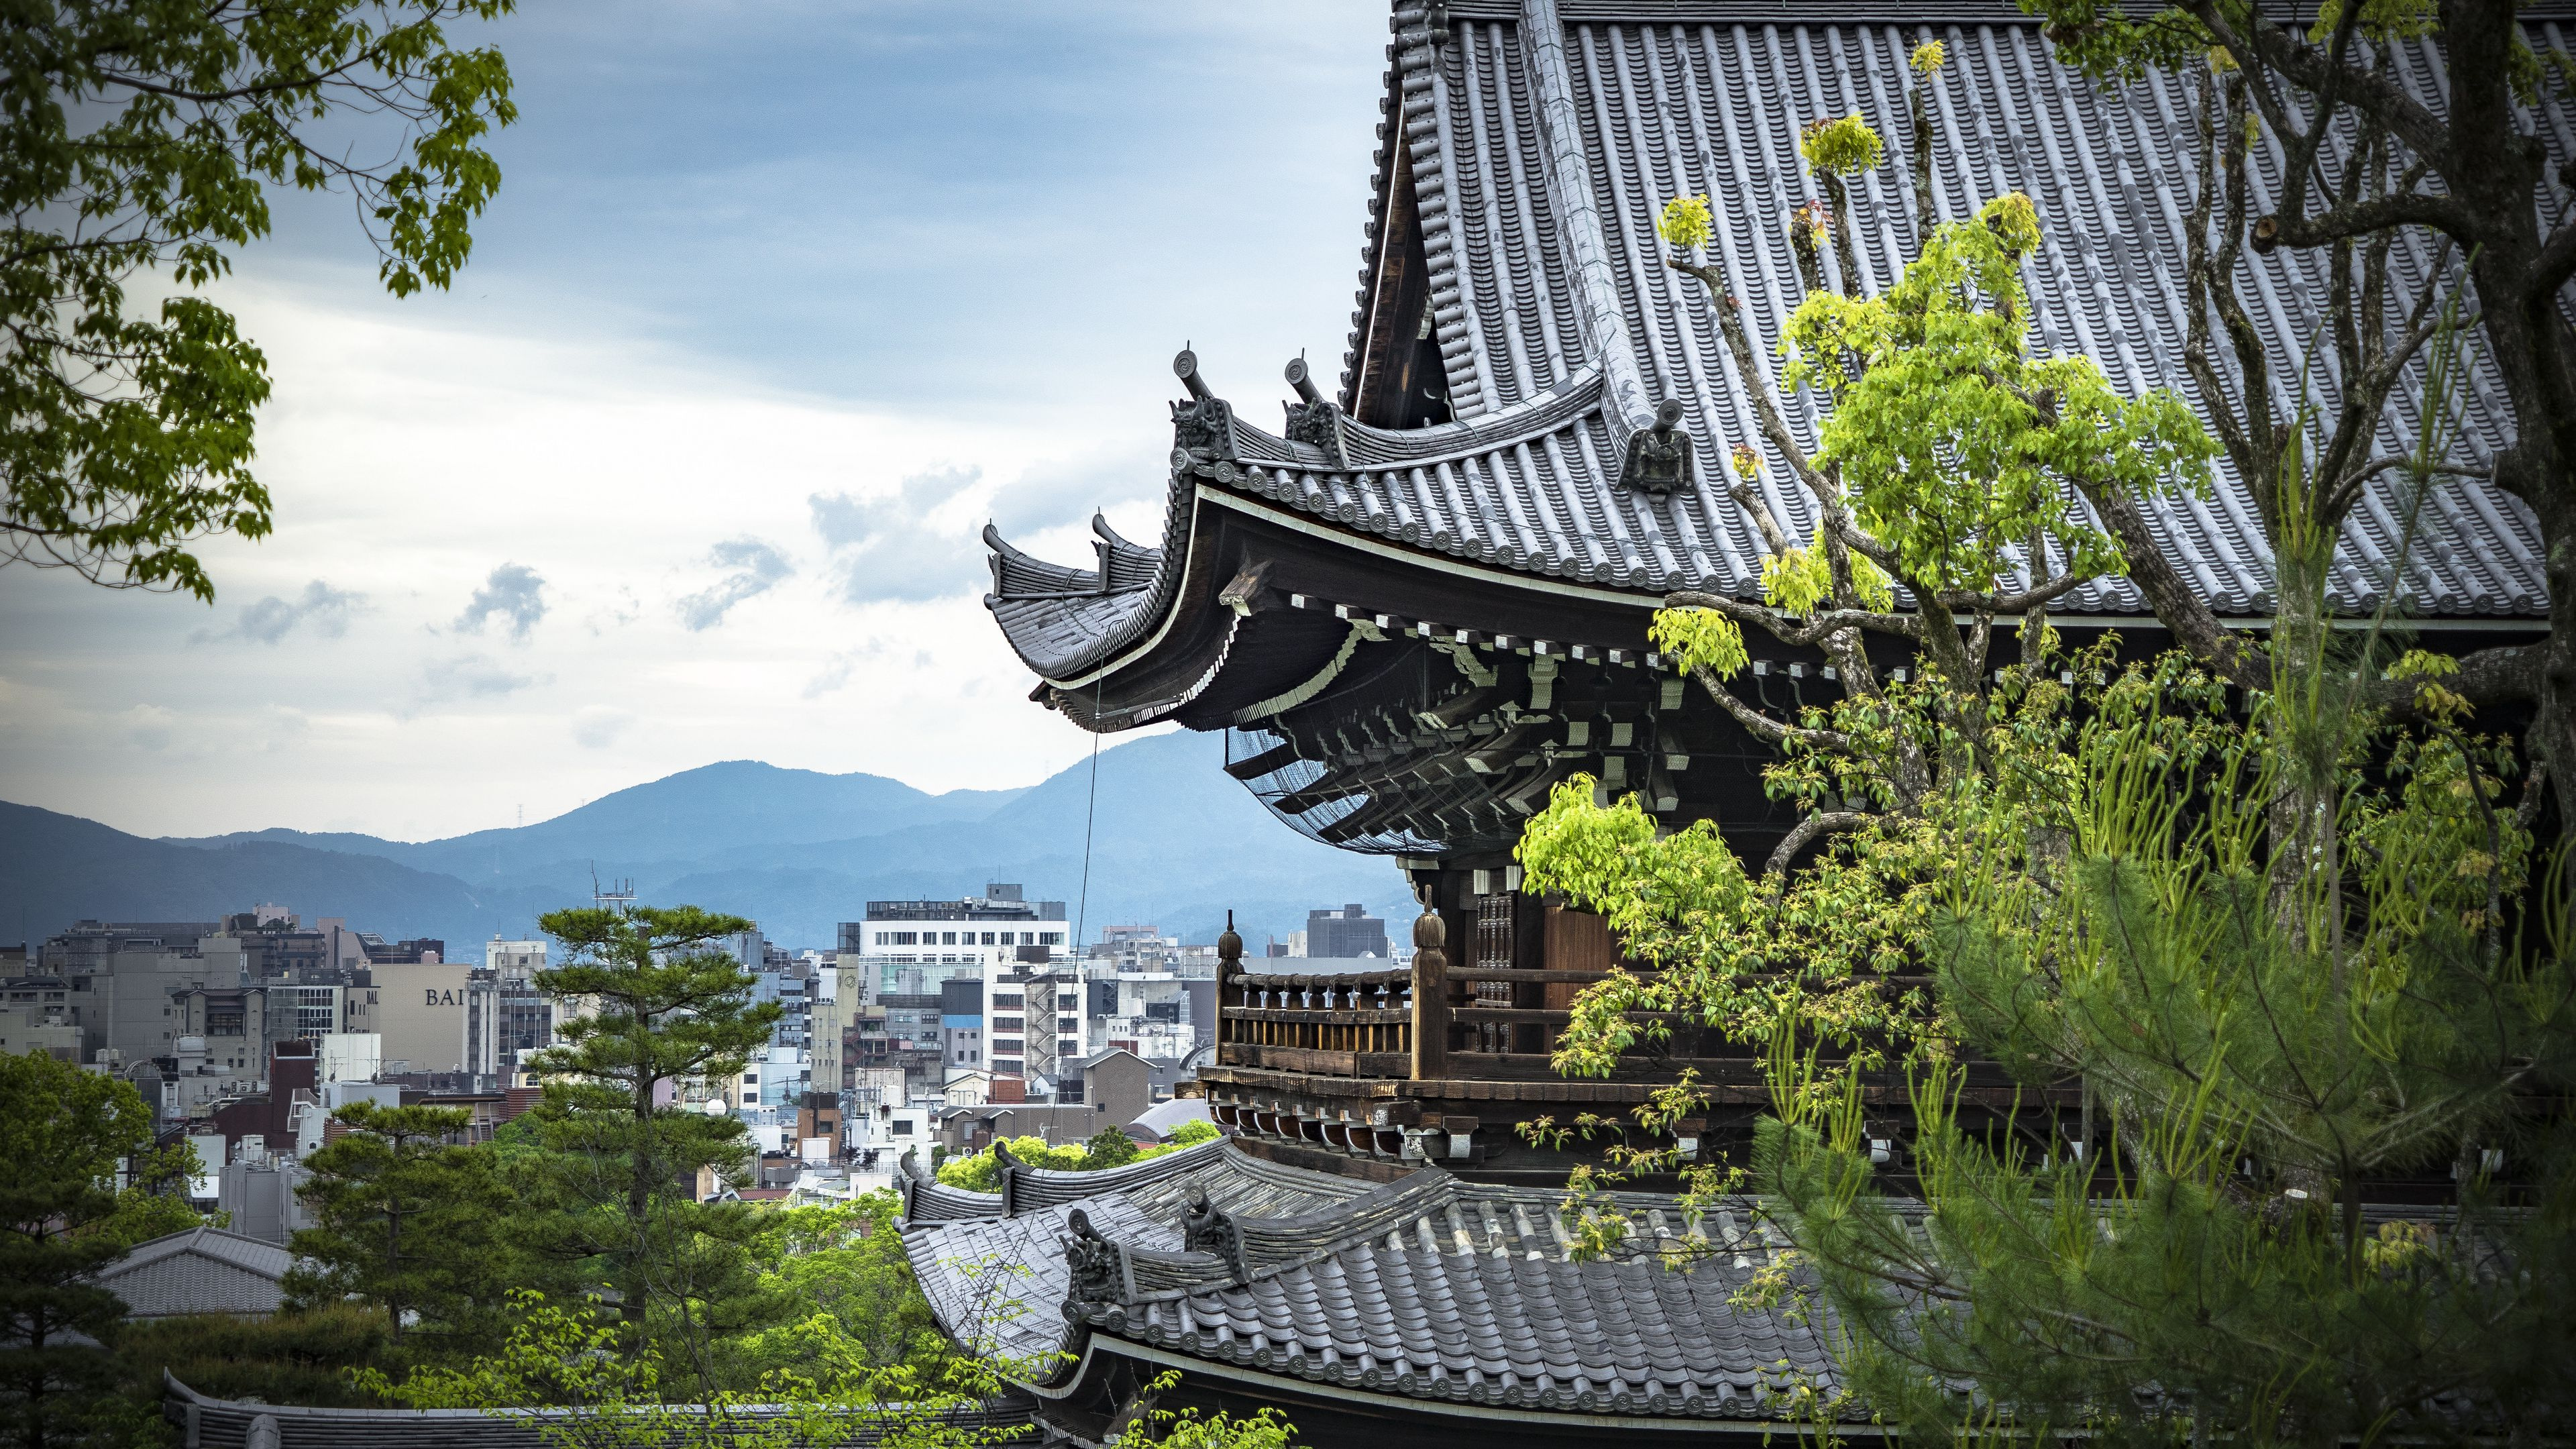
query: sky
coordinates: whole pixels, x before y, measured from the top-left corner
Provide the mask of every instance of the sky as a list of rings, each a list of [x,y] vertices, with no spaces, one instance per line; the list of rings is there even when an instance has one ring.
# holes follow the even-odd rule
[[[95,588],[64,572],[0,567],[0,797],[159,836],[283,826],[421,839],[547,818],[614,790],[720,759],[889,775],[929,790],[1029,784],[1083,756],[1092,738],[1024,698],[1033,684],[983,609],[986,521],[1038,555],[1087,564],[1091,512],[1148,541],[1159,525],[1174,351],[1191,343],[1216,387],[1257,418],[1289,395],[1279,369],[1304,349],[1327,380],[1338,372],[1360,251],[1388,12],[1382,1],[829,4],[792,0],[543,0],[479,33],[509,56],[521,118],[492,143],[506,178],[452,291],[389,299],[344,199],[282,197],[275,230],[215,292],[267,354],[275,393],[259,417],[257,473],[276,498],[273,536],[204,544],[217,602]]]

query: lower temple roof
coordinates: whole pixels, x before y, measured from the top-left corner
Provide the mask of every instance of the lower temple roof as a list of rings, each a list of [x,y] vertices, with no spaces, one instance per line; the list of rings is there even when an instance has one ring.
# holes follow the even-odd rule
[[[1621,1194],[1613,1202],[1642,1228],[1607,1258],[1582,1261],[1560,1212],[1563,1193],[1466,1183],[1433,1166],[1378,1186],[1251,1158],[1227,1140],[1102,1174],[1015,1169],[1006,1194],[975,1194],[988,1213],[965,1217],[955,1189],[911,1188],[905,1247],[942,1326],[967,1344],[1024,1360],[1033,1386],[1076,1376],[1104,1350],[1193,1359],[1271,1377],[1410,1400],[1567,1414],[1752,1421],[1781,1418],[1779,1398],[1802,1385],[1830,1391],[1836,1375],[1820,1323],[1732,1301],[1779,1251],[1742,1203],[1724,1204],[1696,1223],[1683,1220],[1675,1199]]]

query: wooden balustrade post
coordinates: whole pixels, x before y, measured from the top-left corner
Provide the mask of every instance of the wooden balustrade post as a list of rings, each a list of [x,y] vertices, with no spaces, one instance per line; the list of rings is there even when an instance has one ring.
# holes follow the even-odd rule
[[[1412,1039],[1412,1079],[1418,1081],[1445,1078],[1449,1009],[1445,953],[1445,925],[1435,906],[1427,905],[1414,924],[1415,957],[1413,962]]]
[[[1227,1007],[1249,1005],[1239,979],[1245,972],[1240,960],[1242,945],[1241,938],[1234,929],[1233,914],[1229,909],[1227,927],[1217,941],[1220,957],[1217,973],[1217,1016],[1216,1029],[1219,1047],[1215,1057],[1220,1062],[1225,1061],[1224,1044],[1241,1038],[1228,1028]]]

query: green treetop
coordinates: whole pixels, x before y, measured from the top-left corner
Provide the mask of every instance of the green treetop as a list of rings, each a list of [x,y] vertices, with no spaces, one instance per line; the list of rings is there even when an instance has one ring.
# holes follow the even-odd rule
[[[783,1008],[750,1000],[756,980],[712,943],[754,929],[746,919],[683,908],[575,909],[546,914],[539,926],[566,946],[565,963],[536,978],[567,1018],[557,1031],[564,1044],[533,1055],[526,1069],[547,1080],[546,1098],[535,1110],[545,1151],[537,1158],[558,1196],[556,1251],[593,1264],[618,1295],[629,1332],[667,1334],[693,1371],[712,1376],[711,1339],[743,1327],[759,1295],[747,1245],[757,1229],[742,1206],[698,1201],[698,1174],[711,1169],[721,1180],[739,1174],[746,1154],[742,1124],[729,1115],[710,1115],[682,1099],[685,1087],[736,1078],[750,1054],[764,1047]]]
[[[99,1344],[113,1340],[126,1307],[115,1294],[87,1280],[91,1274],[138,1242],[201,1223],[183,1199],[120,1183],[181,1183],[196,1170],[191,1147],[155,1148],[151,1112],[130,1084],[42,1054],[0,1054],[0,1160],[10,1165],[0,1182],[0,1444],[40,1449],[123,1443],[136,1426],[128,1421],[131,1404],[115,1394],[116,1366]]]
[[[517,1201],[490,1150],[457,1141],[470,1122],[465,1109],[358,1102],[339,1109],[333,1117],[350,1129],[304,1159],[311,1176],[298,1191],[317,1225],[296,1233],[291,1245],[299,1260],[286,1282],[290,1304],[316,1306],[355,1296],[384,1308],[396,1344],[414,1330],[442,1340],[493,1338],[493,1313],[514,1277],[504,1229]]]
[[[271,496],[252,474],[255,412],[271,391],[265,356],[201,290],[229,272],[233,255],[270,231],[270,187],[350,191],[393,294],[449,284],[471,249],[469,226],[501,182],[485,136],[515,118],[508,69],[496,50],[456,48],[446,27],[508,13],[510,0],[29,0],[0,29],[0,304],[10,339],[0,366],[0,560],[67,567],[108,586],[178,589],[210,601],[214,584],[187,544],[214,533],[257,538],[271,530]],[[149,292],[177,289],[139,307],[127,293],[140,277]],[[347,127],[356,118],[373,133],[353,141]]]

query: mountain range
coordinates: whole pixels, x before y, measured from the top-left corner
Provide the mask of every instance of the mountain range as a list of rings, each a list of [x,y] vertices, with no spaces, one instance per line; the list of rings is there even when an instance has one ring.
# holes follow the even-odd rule
[[[1279,821],[1222,771],[1219,739],[1181,732],[1120,744],[1086,760],[1031,787],[927,793],[882,775],[817,773],[748,761],[720,762],[619,791],[544,822],[422,842],[272,828],[197,838],[140,838],[79,817],[0,802],[0,919],[37,941],[80,920],[202,920],[274,901],[310,920],[331,915],[388,938],[441,937],[452,959],[479,959],[482,940],[533,935],[539,913],[590,901],[595,882],[630,881],[640,902],[695,905],[755,918],[771,941],[794,949],[834,947],[837,922],[860,919],[866,900],[978,896],[991,881],[1022,884],[1029,899],[1064,899],[1093,939],[1104,924],[1151,923],[1189,940],[1211,940],[1231,909],[1250,946],[1303,926],[1307,910],[1357,901],[1395,922],[1411,919],[1410,895],[1392,863],[1314,843]]]

